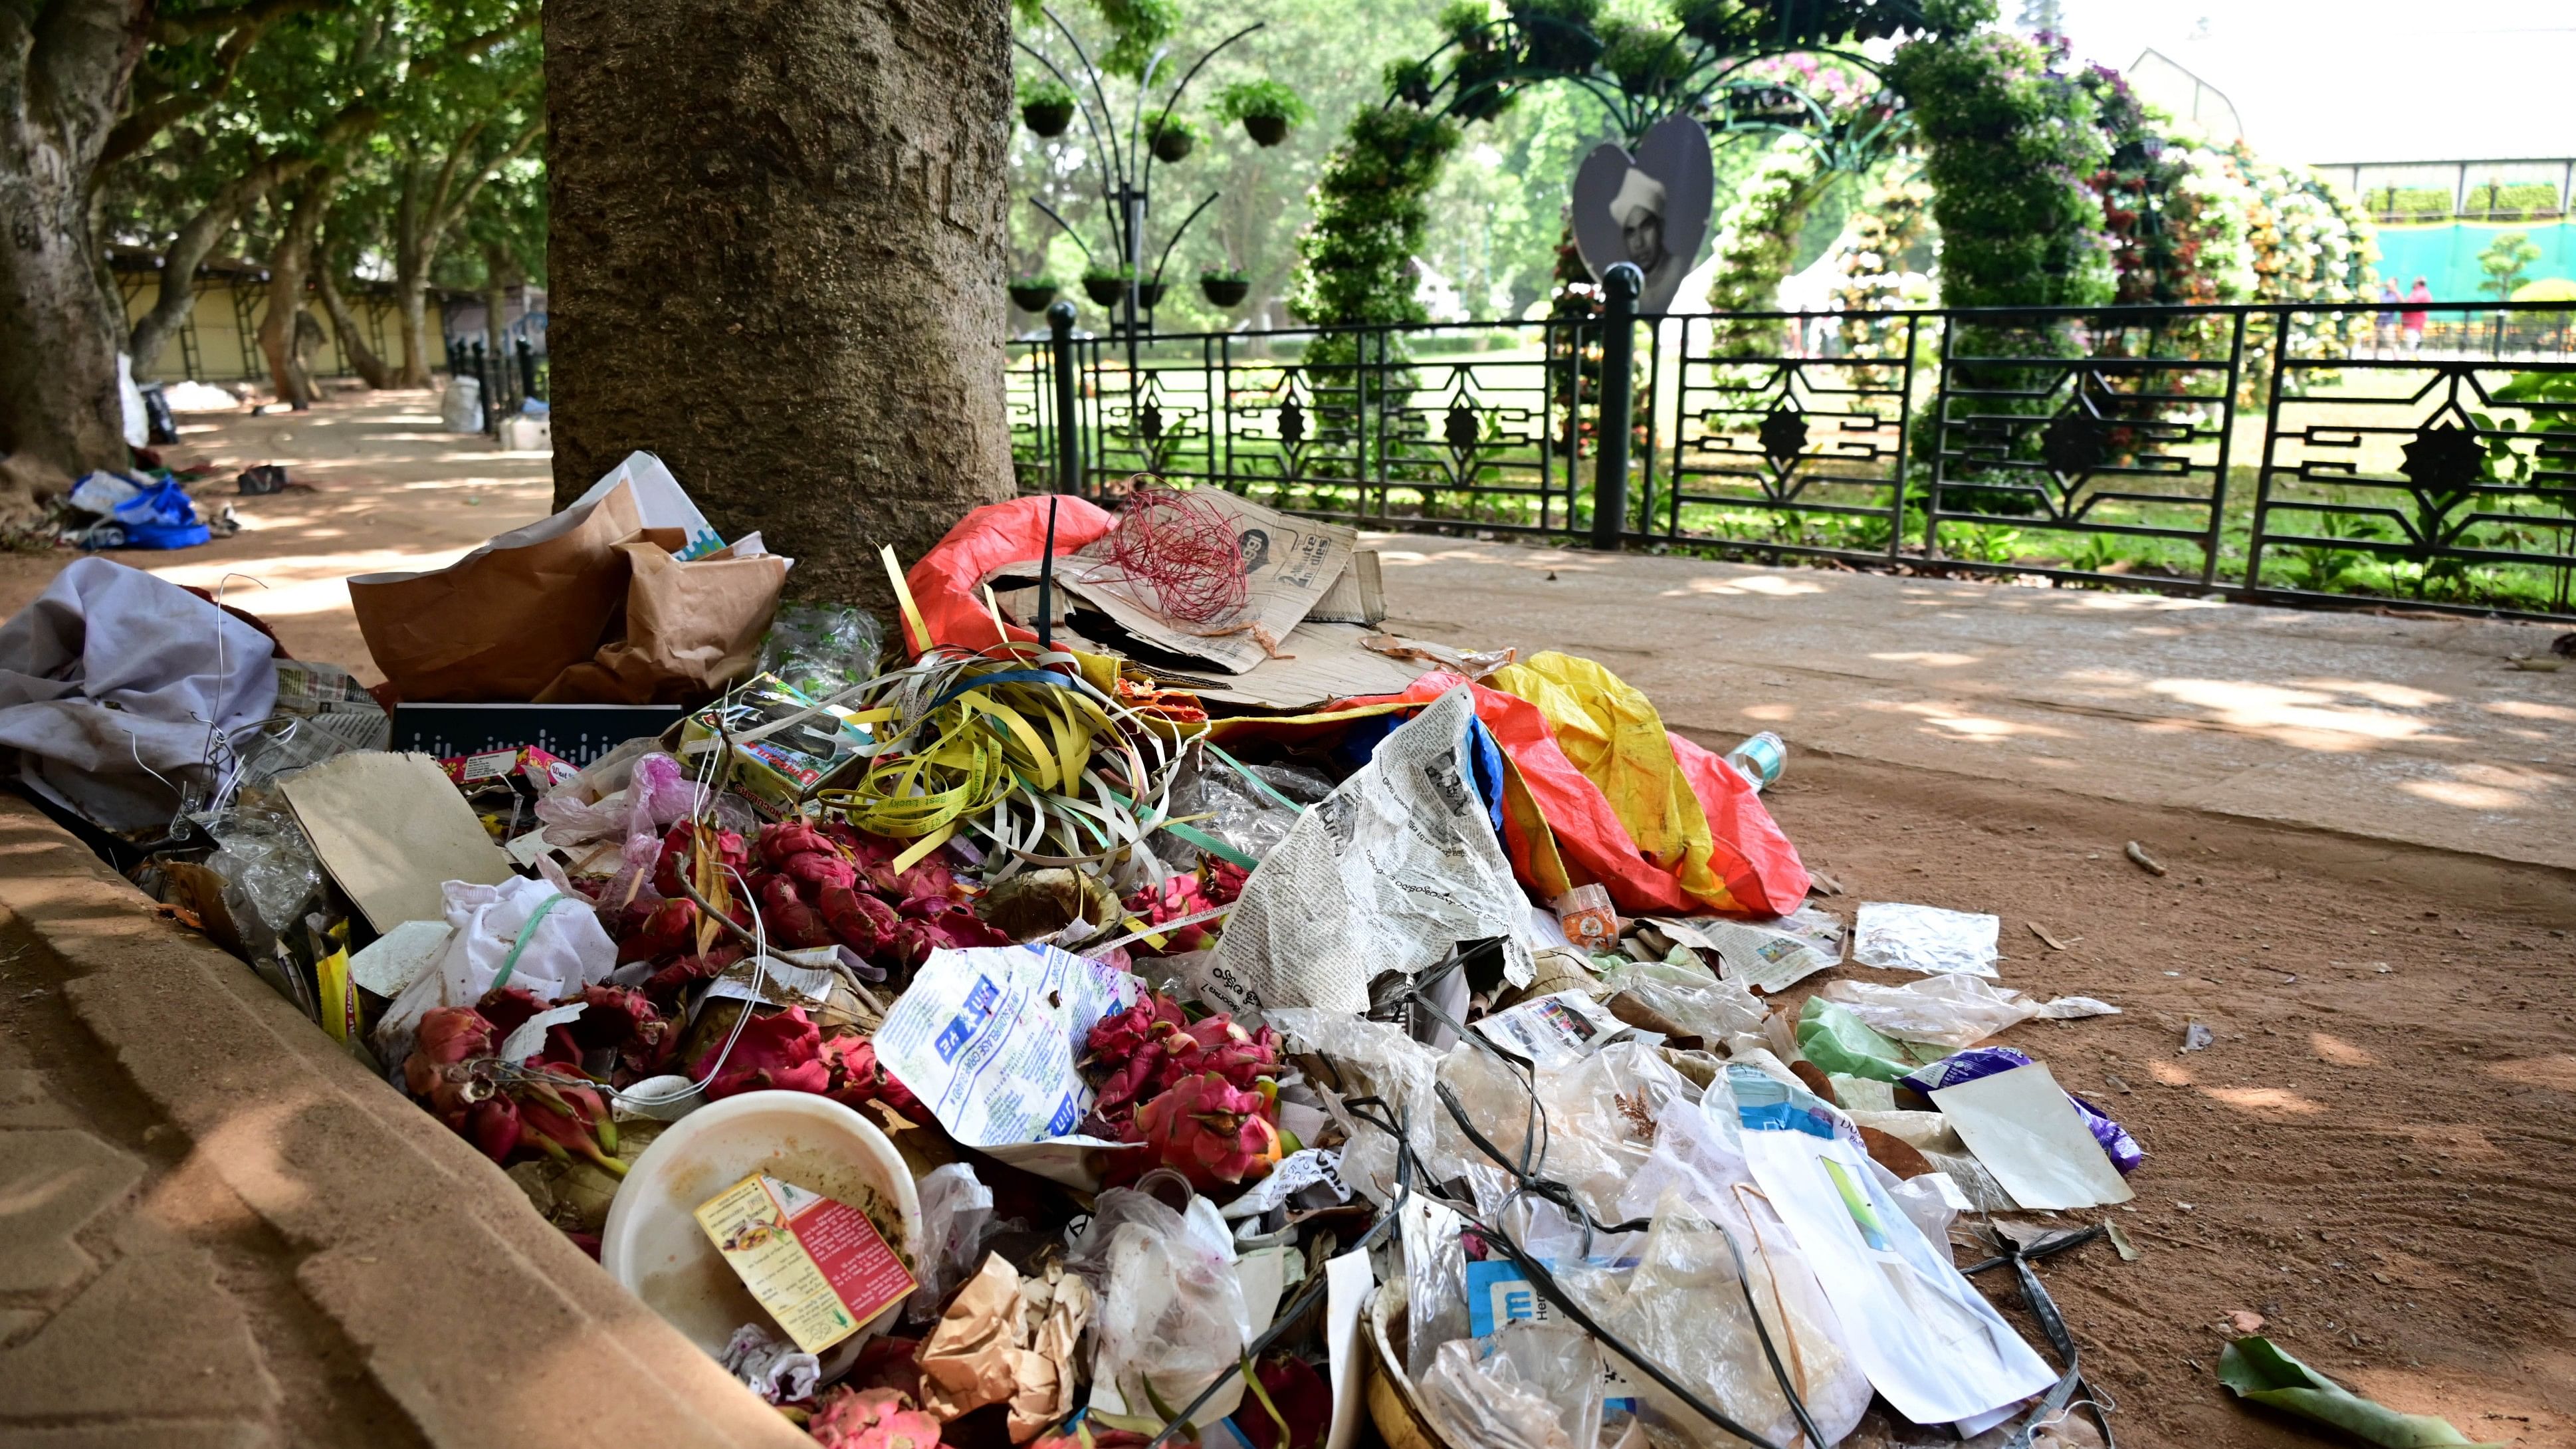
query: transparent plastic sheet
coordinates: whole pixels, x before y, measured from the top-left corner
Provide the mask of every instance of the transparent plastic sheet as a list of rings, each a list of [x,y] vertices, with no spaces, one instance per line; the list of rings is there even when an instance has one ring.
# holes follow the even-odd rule
[[[266,721],[251,731],[236,733],[230,741],[238,764],[226,788],[234,792],[271,785],[281,777],[363,748],[304,718],[283,716]]]
[[[871,613],[851,605],[808,602],[786,602],[778,605],[753,673],[768,673],[812,699],[823,700],[874,677],[884,644],[882,625]]]
[[[1187,1404],[1208,1384],[1236,1368],[1255,1330],[1237,1278],[1229,1229],[1207,1199],[1194,1197],[1183,1213],[1142,1192],[1113,1188],[1098,1195],[1092,1218],[1071,1245],[1067,1266],[1084,1277],[1098,1295],[1092,1367],[1096,1403],[1101,1385],[1111,1386],[1130,1416],[1154,1416],[1154,1398],[1176,1408]],[[1220,1394],[1202,1413],[1208,1420],[1231,1411],[1240,1386]]]
[[[917,1182],[922,1224],[916,1290],[906,1299],[904,1317],[911,1322],[928,1322],[938,1317],[941,1304],[982,1262],[984,1240],[993,1226],[995,1197],[967,1163],[950,1163],[921,1176]]]
[[[1481,1366],[1489,1376],[1498,1376],[1503,1365],[1509,1364],[1522,1384],[1551,1403],[1568,1442],[1579,1449],[1595,1449],[1603,1420],[1603,1367],[1597,1345],[1584,1330],[1567,1323],[1520,1320],[1503,1325],[1495,1334],[1478,1342],[1488,1355]]]
[[[1243,777],[1232,764],[1204,751],[1192,751],[1173,785],[1170,815],[1188,819],[1193,828],[1257,859],[1263,857],[1282,840],[1304,809],[1331,794],[1335,783],[1320,771],[1294,766],[1252,765],[1243,767],[1270,788],[1264,789]],[[1197,847],[1167,832],[1159,832],[1149,839],[1155,850],[1178,869],[1193,868],[1200,857]]]
[[[1397,1027],[1321,1008],[1273,1007],[1264,1012],[1265,1021],[1288,1037],[1293,1051],[1321,1054],[1340,1075],[1337,1089],[1329,1072],[1314,1083],[1331,1111],[1351,1135],[1344,1147],[1341,1170],[1344,1181],[1383,1208],[1394,1202],[1398,1145],[1388,1133],[1339,1109],[1340,1097],[1374,1096],[1384,1100],[1393,1119],[1412,1123],[1415,1139],[1430,1142],[1428,1124],[1446,1117],[1432,1091],[1441,1058]]]
[[[308,839],[283,804],[257,798],[237,801],[229,808],[200,818],[200,822],[220,846],[204,863],[227,883],[228,895],[238,895],[253,920],[235,923],[264,932],[271,942],[284,935],[300,921],[305,907],[322,888],[322,872]],[[245,941],[255,954],[265,954],[268,941]]]
[[[1679,947],[1664,961],[1644,962],[1608,957],[1593,958],[1601,981],[1705,1042],[1721,1042],[1734,1033],[1759,1032],[1769,1009],[1743,985],[1721,979],[1686,947]]]
[[[1441,1344],[1428,1368],[1413,1376],[1425,1409],[1436,1419],[1447,1443],[1479,1449],[1578,1449],[1563,1426],[1556,1406],[1536,1387],[1524,1382],[1512,1358],[1499,1356],[1479,1362],[1474,1341],[1460,1340]]]
[[[1406,1372],[1417,1380],[1431,1369],[1440,1348],[1467,1340],[1473,1331],[1466,1295],[1462,1220],[1455,1212],[1429,1198],[1417,1194],[1404,1202],[1400,1223],[1408,1309]]]
[[[1635,1267],[1626,1271],[1589,1266],[1561,1268],[1557,1279],[1600,1323],[1725,1413],[1782,1445],[1795,1441],[1801,1429],[1774,1376],[1747,1310],[1733,1255],[1717,1223],[1670,1193],[1659,1206]],[[1711,1428],[1694,1411],[1642,1373],[1629,1372],[1616,1354],[1604,1356],[1629,1381],[1651,1438],[1690,1444],[1711,1442]],[[1746,1270],[1754,1302],[1787,1361],[1793,1347],[1831,1343],[1820,1327],[1783,1321],[1783,1300],[1759,1254],[1746,1251]],[[1792,1375],[1814,1380],[1816,1366],[1791,1363]],[[1809,1410],[1832,1432],[1812,1401]]]
[[[1933,973],[1961,972],[1994,978],[1999,957],[1999,918],[1992,915],[1960,912],[1920,905],[1867,901],[1858,908],[1851,959],[1859,965]]]
[[[2063,997],[2043,1003],[2010,988],[1997,987],[1976,976],[1954,973],[1933,976],[1896,987],[1842,979],[1827,983],[1820,994],[1848,1007],[1862,1022],[1885,1037],[1962,1049],[2023,1021],[2038,1017],[2065,1019],[2118,1013],[2118,1008],[2089,997]]]

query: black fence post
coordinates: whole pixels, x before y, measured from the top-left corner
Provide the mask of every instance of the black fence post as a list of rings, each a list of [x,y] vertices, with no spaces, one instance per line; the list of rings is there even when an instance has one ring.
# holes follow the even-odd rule
[[[1592,547],[1613,552],[1622,546],[1626,523],[1631,440],[1630,429],[1633,398],[1633,359],[1636,306],[1642,287],[1642,272],[1633,263],[1619,262],[1604,273],[1603,346],[1598,410],[1595,491],[1592,524]]]
[[[1046,313],[1050,326],[1050,354],[1054,380],[1056,417],[1056,474],[1054,491],[1062,495],[1079,492],[1081,471],[1077,422],[1078,399],[1076,350],[1072,333],[1077,313],[1071,301],[1059,300],[1051,305]]]
[[[521,387],[520,396],[524,399],[537,397],[536,361],[531,340],[523,336],[515,340],[515,351]]]

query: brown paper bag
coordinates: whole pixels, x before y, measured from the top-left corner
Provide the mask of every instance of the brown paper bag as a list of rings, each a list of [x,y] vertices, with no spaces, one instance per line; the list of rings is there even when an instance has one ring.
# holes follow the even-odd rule
[[[501,535],[450,567],[429,572],[362,575],[348,580],[352,607],[371,654],[402,699],[419,702],[525,702],[570,668],[595,656],[627,597],[630,568],[618,545],[636,535],[640,525],[631,487],[622,483],[584,511],[562,513]]]
[[[621,624],[612,623],[607,641],[592,658],[568,667],[533,698],[536,703],[695,704],[710,698],[753,664],[783,588],[788,563],[774,556],[680,560],[670,550],[680,542],[676,531],[668,531],[666,540],[649,531],[616,546],[628,579]]]

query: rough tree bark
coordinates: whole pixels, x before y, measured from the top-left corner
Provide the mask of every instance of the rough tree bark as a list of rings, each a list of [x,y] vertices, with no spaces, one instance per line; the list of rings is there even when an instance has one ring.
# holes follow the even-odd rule
[[[71,474],[128,463],[115,361],[125,329],[98,282],[101,271],[91,224],[89,182],[144,46],[148,0],[62,0],[48,5],[0,4],[0,434],[0,455],[25,452]],[[0,499],[0,507],[24,507],[24,499]]]
[[[374,351],[339,286],[333,251],[327,247],[318,250],[313,270],[316,290],[332,325],[342,353],[369,389],[384,390],[394,385],[393,369]]]
[[[772,548],[799,558],[791,591],[883,606],[890,596],[877,547],[914,559],[969,507],[1009,496],[1013,487],[1003,396],[1005,151],[1010,105],[1007,0],[743,0],[717,7],[684,0],[548,0],[545,11],[551,213],[549,267],[556,499],[567,502],[633,449],[657,452],[728,538],[759,528]]]
[[[328,207],[337,180],[328,170],[312,172],[297,191],[289,218],[272,251],[266,308],[256,336],[267,363],[278,399],[301,412],[316,400],[316,390],[297,346],[299,319],[303,317],[304,294],[321,217]]]
[[[239,215],[275,187],[298,177],[313,164],[309,158],[271,158],[224,185],[208,203],[177,230],[165,253],[155,306],[134,324],[128,348],[137,377],[151,376],[163,346],[184,326],[195,303],[195,273],[216,244],[231,230]]]

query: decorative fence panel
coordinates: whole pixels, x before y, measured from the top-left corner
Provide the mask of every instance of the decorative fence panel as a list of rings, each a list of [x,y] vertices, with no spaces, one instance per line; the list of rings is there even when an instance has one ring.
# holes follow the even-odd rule
[[[1140,472],[1183,486],[1221,486],[1285,510],[1384,529],[1587,538],[1764,559],[1812,555],[1883,567],[2041,574],[2065,583],[2166,589],[2276,602],[2394,601],[2421,608],[2576,617],[2576,305],[2440,305],[2420,328],[2366,306],[1672,315],[1615,323],[1599,318],[1128,338],[1045,334],[1013,343],[1008,399],[1023,488],[1112,495]],[[1604,457],[1604,400],[1625,411],[1626,472]],[[1624,387],[1604,357],[1628,355]],[[1074,381],[1067,416],[1058,371]]]

